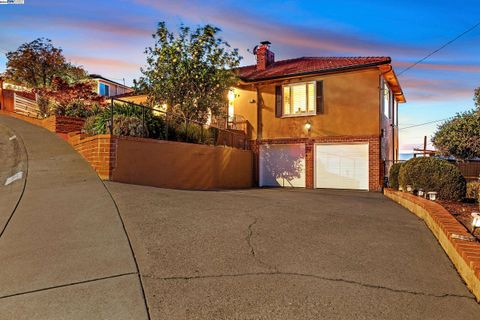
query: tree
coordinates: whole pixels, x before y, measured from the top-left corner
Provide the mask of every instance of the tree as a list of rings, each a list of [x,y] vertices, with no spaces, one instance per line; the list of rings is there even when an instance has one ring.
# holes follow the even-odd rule
[[[40,96],[38,103],[43,113],[47,115],[62,115],[78,117],[87,117],[93,114],[96,109],[105,105],[105,98],[97,94],[94,90],[95,83],[90,81],[80,81],[70,84],[59,76],[52,79],[51,88],[43,88],[34,90]]]
[[[24,43],[15,51],[6,53],[7,62],[5,75],[7,79],[17,84],[26,86],[32,88],[49,88],[52,84],[54,78],[60,78],[69,83],[85,78],[87,74],[85,70],[66,61],[65,57],[63,56],[62,49],[54,47],[49,39],[39,38],[29,43]]]
[[[480,157],[480,115],[478,110],[472,110],[464,113],[459,113],[452,119],[441,124],[438,128],[432,139],[432,142],[436,149],[443,155],[448,156],[452,156],[460,160],[468,160],[476,157]]]
[[[180,113],[184,118],[186,122],[193,120],[205,123],[210,115],[222,115],[228,102],[227,95],[228,89],[238,81],[232,69],[238,66],[241,58],[238,53],[238,49],[231,49],[228,43],[217,37],[220,29],[210,25],[199,27],[193,31],[188,27],[182,25],[177,35],[169,31],[164,22],[159,22],[156,33],[152,35],[155,40],[154,46],[146,49],[147,61],[147,66],[141,69],[143,75],[135,85],[148,94],[149,102],[154,105],[167,104],[169,110]]]

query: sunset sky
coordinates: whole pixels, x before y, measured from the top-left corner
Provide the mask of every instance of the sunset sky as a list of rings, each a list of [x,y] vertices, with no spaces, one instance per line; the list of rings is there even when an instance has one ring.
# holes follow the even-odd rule
[[[98,73],[113,80],[129,84],[140,75],[139,68],[145,62],[144,48],[152,44],[151,34],[159,21],[166,21],[171,28],[176,28],[182,23],[193,26],[208,23],[221,27],[223,38],[239,49],[243,58],[242,65],[254,63],[254,56],[246,51],[262,40],[270,40],[277,60],[305,56],[390,56],[397,73],[480,21],[480,4],[476,1],[415,0],[385,1],[200,1],[106,0],[102,1],[86,0],[81,1],[25,0],[25,5],[0,5],[0,72],[4,71],[6,62],[4,53],[15,49],[21,44],[39,37],[51,38],[55,46],[63,48],[66,56],[74,63],[82,65],[91,73]],[[400,105],[400,128],[448,117],[473,107],[472,97],[474,88],[480,85],[480,26],[399,78],[409,103]],[[436,124],[401,130],[401,152],[407,153],[423,143],[423,136],[433,134]]]

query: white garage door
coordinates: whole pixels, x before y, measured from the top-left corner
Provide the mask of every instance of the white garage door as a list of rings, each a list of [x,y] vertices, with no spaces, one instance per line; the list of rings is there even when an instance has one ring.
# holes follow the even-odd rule
[[[368,144],[315,144],[315,188],[322,188],[351,189],[359,189],[368,190],[369,178],[369,160]]]
[[[279,187],[305,187],[305,144],[289,144],[287,145],[264,145],[260,146],[259,170],[260,186]]]

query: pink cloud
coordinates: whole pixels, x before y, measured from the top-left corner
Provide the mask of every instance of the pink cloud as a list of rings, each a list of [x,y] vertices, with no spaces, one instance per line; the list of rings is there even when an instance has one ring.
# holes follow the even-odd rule
[[[213,8],[205,6],[201,3],[179,0],[174,2],[168,1],[136,0],[138,3],[155,8],[160,11],[190,19],[200,21],[207,20],[212,23],[231,28],[239,33],[250,33],[264,37],[276,44],[302,47],[306,49],[311,49],[357,55],[383,55],[393,52],[407,54],[421,54],[419,49],[371,39],[358,34],[337,32],[325,27],[320,23],[318,28],[311,28],[287,25],[280,21],[272,21],[265,17],[236,8],[224,8],[220,5]],[[252,41],[251,46],[257,44]]]

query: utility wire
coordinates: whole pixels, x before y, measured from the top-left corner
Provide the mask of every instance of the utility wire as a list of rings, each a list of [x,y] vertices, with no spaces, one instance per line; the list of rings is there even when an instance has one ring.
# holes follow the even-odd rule
[[[426,125],[431,124],[448,120],[449,120],[453,117],[448,117],[450,118],[441,119],[427,122],[418,124],[405,127],[401,128],[398,129],[401,130],[417,127]]]
[[[480,26],[480,22],[479,22],[463,32],[437,49],[433,51],[421,59],[399,72],[398,75],[399,76],[411,69],[415,67],[417,65],[421,63],[436,53],[443,49],[463,36],[468,33],[472,31],[479,26]]]

